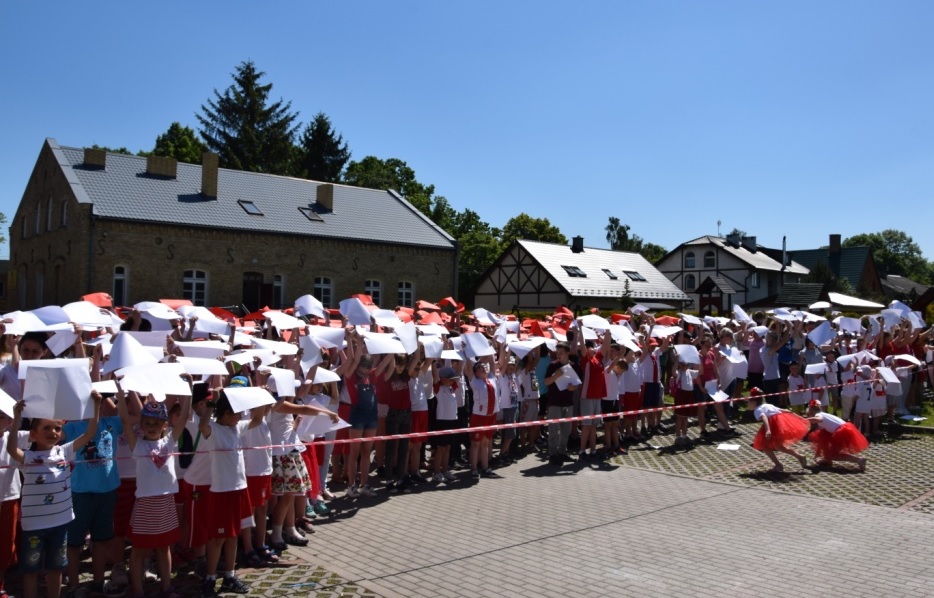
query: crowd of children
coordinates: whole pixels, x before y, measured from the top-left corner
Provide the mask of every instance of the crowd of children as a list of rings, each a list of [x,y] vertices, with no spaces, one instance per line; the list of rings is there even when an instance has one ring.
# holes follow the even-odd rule
[[[594,460],[625,453],[635,443],[674,432],[672,448],[689,448],[696,440],[739,436],[729,421],[744,390],[752,388],[750,410],[762,426],[751,445],[769,456],[777,473],[784,469],[775,452],[808,462],[792,445],[806,438],[813,443],[818,465],[845,460],[865,470],[867,441],[881,432],[881,421],[919,405],[920,389],[929,373],[931,333],[905,317],[895,322],[869,321],[858,333],[836,323],[822,343],[813,342],[825,320],[810,314],[759,313],[730,320],[685,318],[672,325],[661,325],[652,315],[639,311],[612,323],[597,316],[573,319],[568,327],[545,336],[527,336],[502,324],[449,330],[429,342],[427,331],[419,331],[421,342],[405,354],[379,348],[371,341],[394,330],[376,323],[318,327],[338,331],[339,341],[324,342],[309,328],[280,329],[271,318],[251,333],[231,325],[226,334],[205,333],[202,347],[222,345],[218,357],[226,363],[226,374],[182,374],[190,394],[170,394],[124,389],[121,368],[108,368],[107,350],[94,339],[106,334],[110,346],[153,325],[137,311],[117,330],[74,330],[78,340],[58,357],[84,357],[90,347],[89,374],[93,381],[113,380],[117,392],[92,392],[93,418],[71,422],[39,418],[23,422],[23,384],[18,375],[19,361],[52,358],[48,332],[12,334],[9,361],[0,372],[0,385],[16,406],[0,416],[2,506],[0,510],[0,598],[5,570],[17,561],[26,598],[38,595],[38,572],[44,572],[48,596],[58,596],[67,572],[66,592],[81,596],[77,562],[89,538],[94,593],[143,596],[149,561],[155,567],[161,597],[179,596],[172,584],[173,560],[201,561],[203,596],[250,591],[236,575],[237,556],[251,568],[277,563],[287,547],[307,545],[315,517],[327,514],[334,484],[346,484],[346,501],[374,495],[379,488],[405,494],[421,483],[455,484],[455,466],[467,467],[470,481],[497,476],[493,468],[527,451],[538,451],[555,467],[567,461],[571,438],[579,442],[578,460]],[[199,353],[195,325],[200,314],[164,321],[164,361],[182,363]],[[242,409],[234,398],[247,388],[268,389],[275,402]],[[661,409],[667,389],[673,401],[674,430],[663,425]],[[331,422],[315,434],[307,424],[321,417]],[[538,421],[542,424],[493,430],[486,427]],[[688,435],[693,418],[700,428],[695,440]],[[320,440],[353,439],[332,446]],[[383,434],[405,437],[373,442]],[[708,411],[717,427],[707,432]],[[493,439],[501,437],[495,458]]]

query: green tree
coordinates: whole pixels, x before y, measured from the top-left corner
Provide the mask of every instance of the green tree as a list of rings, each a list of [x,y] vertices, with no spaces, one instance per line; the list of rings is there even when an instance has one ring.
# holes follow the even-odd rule
[[[269,100],[272,84],[260,84],[265,72],[258,71],[252,61],[246,61],[238,65],[232,75],[234,82],[223,94],[214,89],[214,97],[201,106],[202,113],[196,115],[201,127],[200,134],[207,148],[219,155],[221,166],[241,170],[277,174],[290,174],[294,158],[293,141],[298,127],[294,123],[298,114],[290,111],[292,102],[277,101],[270,104]]]
[[[108,153],[129,155],[133,155],[133,153],[125,147],[115,148],[94,144],[90,147],[93,149],[103,150]]]
[[[661,260],[667,253],[666,249],[662,246],[644,241],[639,235],[630,234],[630,225],[620,223],[619,218],[611,216],[605,229],[606,233],[606,239],[612,250],[639,253],[649,261],[654,264]]]
[[[811,269],[803,281],[807,283],[818,283],[823,284],[828,292],[835,292],[847,295],[853,295],[853,289],[849,280],[844,277],[839,278],[835,276],[833,272],[825,262],[819,261]]]
[[[667,254],[668,250],[664,247],[655,243],[644,242],[639,253],[645,257],[648,261],[654,265],[658,264]]]
[[[568,240],[561,232],[557,226],[552,225],[547,218],[534,218],[523,212],[507,221],[501,232],[501,241],[504,247],[510,245],[515,239],[520,239],[567,244]]]
[[[196,164],[202,162],[202,156],[205,151],[205,145],[198,139],[194,130],[175,121],[171,124],[165,133],[158,136],[155,141],[155,146],[151,154],[161,156],[172,157],[181,162]]]
[[[867,246],[871,248],[877,269],[882,276],[891,274],[904,276],[923,284],[931,284],[932,264],[925,259],[920,248],[911,237],[902,231],[888,229],[878,233],[866,233],[847,238],[842,244],[845,247]]]
[[[301,135],[297,152],[296,175],[312,180],[324,182],[340,182],[343,170],[352,155],[341,135],[336,133],[332,128],[330,119],[320,111],[306,127]]]
[[[424,185],[417,181],[414,170],[403,161],[396,158],[391,158],[383,160],[374,156],[368,156],[359,161],[353,161],[348,165],[344,178],[345,183],[354,186],[376,189],[390,189],[398,193],[414,206],[426,215],[431,216],[431,205],[435,188],[434,185]]]
[[[727,237],[735,235],[741,238],[748,236],[747,232],[740,229],[736,227],[734,227],[728,234],[727,232]]]

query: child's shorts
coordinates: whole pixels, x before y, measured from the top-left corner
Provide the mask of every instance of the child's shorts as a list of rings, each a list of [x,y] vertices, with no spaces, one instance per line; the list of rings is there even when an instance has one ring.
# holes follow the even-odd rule
[[[495,415],[482,415],[472,414],[470,420],[470,427],[478,427],[491,426],[495,424]],[[480,442],[483,438],[492,439],[494,434],[494,430],[488,430],[484,431],[477,431],[471,432],[471,442]]]
[[[580,416],[591,416],[600,415],[602,411],[601,399],[585,398],[580,398]],[[593,426],[599,424],[599,418],[581,420],[581,425]]]
[[[271,495],[272,487],[272,475],[264,475],[260,476],[247,476],[247,488],[251,507],[255,508],[260,507],[265,505]]]
[[[607,415],[610,414],[616,414],[620,411],[619,406],[619,400],[603,399],[605,400],[601,400],[601,412],[606,417],[602,418],[604,422],[613,422],[621,420],[619,415]]]
[[[84,545],[85,535],[89,532],[92,541],[98,541],[102,542],[110,540],[114,537],[114,513],[117,500],[117,489],[109,492],[99,493],[72,493],[74,517],[68,528],[69,546],[74,547],[80,547]]]
[[[210,492],[210,511],[208,529],[209,537],[213,539],[237,538],[241,529],[242,521],[250,515],[251,510],[246,489],[216,493]]]
[[[410,433],[417,434],[422,434],[428,431],[428,410],[423,411],[412,411],[411,416],[411,428]],[[428,437],[424,435],[417,436],[414,436],[409,439],[410,442],[419,443],[423,443]]]
[[[349,420],[351,408],[351,405],[346,403],[340,403],[337,411],[340,418],[345,421]],[[340,455],[348,455],[350,443],[341,443],[333,445],[333,454]],[[340,429],[336,433],[335,439],[344,440],[349,438],[349,429],[345,427]]]
[[[185,509],[185,516],[188,523],[188,537],[184,539],[187,547],[193,548],[205,545],[210,537],[208,531],[208,522],[210,510],[210,485],[193,486],[181,479],[179,483],[181,491],[186,496]]]
[[[518,407],[510,407],[501,409],[502,423],[507,424],[512,424],[516,423]],[[517,435],[517,428],[513,427],[502,429],[502,439],[515,439]]]
[[[0,570],[6,569],[17,562],[16,537],[17,525],[19,518],[19,500],[16,499],[12,500],[7,500],[0,503]]]
[[[36,530],[22,531],[20,540],[19,559],[19,568],[21,572],[26,574],[35,573],[45,570],[61,570],[67,566],[67,551],[66,546],[68,523],[56,527]]]
[[[520,421],[525,422],[532,422],[538,420],[539,403],[539,399],[526,399],[520,403],[520,407],[521,417]]]
[[[459,424],[458,420],[441,420],[435,419],[432,425],[432,430],[435,431],[453,430],[459,428]],[[447,447],[452,445],[456,435],[452,433],[453,434],[448,434],[433,436],[431,442],[433,447]]]

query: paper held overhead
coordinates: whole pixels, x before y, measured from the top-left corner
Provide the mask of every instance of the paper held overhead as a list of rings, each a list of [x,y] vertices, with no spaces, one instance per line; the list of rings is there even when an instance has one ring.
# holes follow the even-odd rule
[[[230,403],[232,411],[236,413],[242,413],[250,410],[256,407],[275,404],[275,399],[265,388],[257,387],[227,387],[223,390]]]

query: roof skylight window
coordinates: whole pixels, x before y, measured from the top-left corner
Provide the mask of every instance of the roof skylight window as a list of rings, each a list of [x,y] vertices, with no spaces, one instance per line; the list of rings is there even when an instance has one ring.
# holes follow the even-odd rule
[[[259,209],[253,201],[240,199],[242,200],[238,200],[238,204],[243,208],[245,212],[251,215],[258,215],[262,216],[263,212]]]

